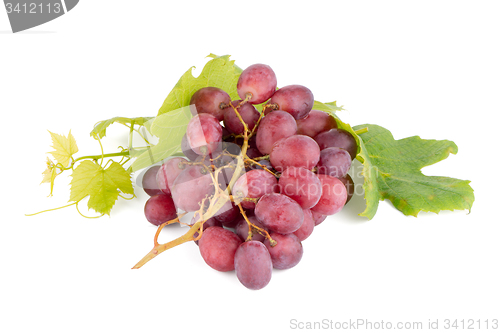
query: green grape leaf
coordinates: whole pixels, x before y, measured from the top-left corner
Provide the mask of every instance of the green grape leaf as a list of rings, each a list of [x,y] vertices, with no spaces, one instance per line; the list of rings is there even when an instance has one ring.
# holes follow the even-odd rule
[[[160,139],[157,144],[151,146],[144,152],[137,157],[130,167],[130,171],[134,172],[149,166],[177,153],[182,153],[181,148],[181,142],[186,130],[188,124],[192,116],[189,106],[185,106],[176,110],[173,110],[157,116],[152,123],[150,129],[151,133]]]
[[[52,139],[52,147],[56,150],[49,153],[55,158],[57,162],[61,164],[62,166],[67,167],[73,154],[78,153],[78,148],[75,139],[72,134],[70,129],[68,136],[61,135],[53,133],[49,131]]]
[[[109,214],[117,199],[120,191],[127,194],[134,194],[133,188],[130,175],[118,162],[112,162],[108,168],[104,169],[97,163],[87,160],[79,164],[72,174],[70,198],[70,202],[74,201],[79,202],[89,195],[88,208],[102,214]]]
[[[110,119],[109,119],[98,122],[90,133],[90,136],[101,139],[106,136],[106,129],[112,124],[116,122],[121,124],[126,125],[132,124],[132,122],[136,125],[142,126],[146,126],[147,122],[155,117],[137,117],[133,118],[121,117],[115,117]]]
[[[211,54],[207,56],[213,59],[207,62],[199,76],[195,78],[192,73],[193,66],[184,73],[167,97],[159,110],[158,115],[159,115],[188,106],[192,95],[198,90],[205,87],[216,87],[221,89],[228,93],[232,100],[240,99],[237,93],[236,86],[239,76],[242,70],[234,64],[234,60],[230,60],[230,55],[218,56]]]
[[[313,108],[313,110],[317,110],[327,112],[331,114],[333,114],[338,111],[342,111],[344,110],[343,106],[337,106],[336,101],[327,103],[323,103],[318,101],[314,101]]]
[[[406,215],[417,216],[420,211],[433,212],[437,213],[442,210],[471,209],[474,199],[473,189],[469,185],[470,181],[438,176],[426,176],[421,172],[422,168],[436,163],[448,157],[450,153],[454,154],[458,153],[458,147],[452,141],[444,140],[424,140],[417,136],[396,140],[388,130],[380,126],[369,124],[364,124],[352,128],[357,131],[365,128],[369,129],[365,133],[359,134],[360,152],[357,157],[363,164],[364,185],[367,207],[360,215],[371,219],[375,214],[380,200],[389,199],[395,207]]]

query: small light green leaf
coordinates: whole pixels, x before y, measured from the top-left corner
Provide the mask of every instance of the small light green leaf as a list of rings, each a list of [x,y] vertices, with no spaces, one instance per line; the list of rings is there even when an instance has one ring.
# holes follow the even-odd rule
[[[55,179],[58,174],[57,169],[53,162],[47,157],[47,169],[41,174],[43,174],[43,178],[41,183],[50,183],[50,192],[49,196],[52,196],[53,192],[54,184]]]
[[[473,189],[469,185],[470,181],[438,176],[425,176],[420,169],[438,162],[446,158],[450,153],[456,154],[458,150],[457,146],[451,141],[445,140],[424,140],[416,136],[395,141],[390,131],[377,125],[366,124],[353,127],[356,130],[368,127],[368,132],[359,135],[361,146],[361,152],[357,157],[364,165],[363,171],[365,179],[364,185],[367,208],[361,215],[371,219],[375,214],[380,200],[389,199],[395,207],[406,215],[417,216],[420,211],[425,211],[437,213],[442,210],[471,209],[474,199]]]
[[[149,121],[155,117],[138,117],[134,118],[120,117],[115,117],[110,119],[109,119],[98,122],[94,127],[94,129],[90,132],[90,136],[95,138],[97,137],[101,139],[106,136],[106,129],[112,124],[116,122],[124,125],[128,125],[132,124],[132,122],[136,125],[143,126]]]
[[[51,146],[56,150],[50,153],[56,160],[60,164],[65,167],[67,167],[73,154],[78,153],[78,148],[76,144],[76,141],[72,134],[70,129],[68,137],[50,132],[49,132],[52,138],[53,145]]]
[[[103,169],[100,165],[94,162],[86,160],[79,164],[72,175],[70,201],[79,201],[88,196],[89,196],[88,207],[102,214],[109,214],[111,209],[114,205],[118,197],[119,191],[129,194],[133,194],[133,188],[129,173],[117,162],[113,161],[107,169]]]

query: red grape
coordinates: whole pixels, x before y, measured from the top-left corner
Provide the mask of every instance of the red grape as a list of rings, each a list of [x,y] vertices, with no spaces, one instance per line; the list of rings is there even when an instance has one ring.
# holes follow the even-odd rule
[[[275,73],[269,66],[262,64],[255,64],[246,68],[241,74],[237,83],[237,92],[241,99],[245,99],[248,93],[252,95],[248,102],[252,104],[258,104],[262,103],[270,98],[276,90],[277,85],[277,81]]]
[[[198,243],[201,255],[205,262],[211,267],[216,270],[223,272],[231,271],[235,269],[235,253],[242,241],[239,236],[227,229],[216,226],[212,226],[203,231],[202,236]]]
[[[249,241],[241,244],[236,251],[234,264],[237,277],[242,284],[246,287],[253,290],[258,290],[264,288],[271,280],[273,264],[268,250],[261,241]]]
[[[256,138],[256,145],[258,150],[263,154],[269,154],[272,150],[273,144],[280,139],[289,137],[296,134],[297,130],[297,125],[294,118],[286,112],[278,110],[265,116],[261,121],[258,128]]]
[[[274,232],[285,234],[291,233],[299,229],[303,222],[304,218],[304,214],[302,209],[298,203],[292,199],[284,195],[276,193],[270,193],[272,194],[267,194],[261,197],[255,207],[255,215],[257,218],[265,227]]]
[[[327,175],[319,174],[318,177],[322,184],[322,188],[323,192],[318,204],[314,206],[311,210],[325,215],[332,215],[340,211],[346,203],[347,195],[346,187],[344,185],[340,180],[334,177]]]
[[[311,171],[303,168],[289,167],[281,174],[279,179],[280,193],[284,194],[293,199],[304,209],[310,208],[317,204],[322,194],[322,188],[321,183],[317,176]]]
[[[210,154],[218,149],[222,140],[222,128],[217,118],[207,113],[201,113],[192,118],[187,125],[186,134],[189,145],[194,152],[200,155]]]
[[[309,114],[304,118],[297,120],[297,134],[307,135],[313,138],[320,133],[334,128],[337,128],[337,124],[334,118],[327,113],[322,111],[315,110],[311,110]]]
[[[350,169],[351,165],[351,157],[347,151],[341,148],[335,147],[329,147],[321,150],[320,155],[320,159],[317,166],[317,174],[326,174],[337,178],[344,177]]]
[[[159,187],[156,180],[157,175],[158,171],[160,168],[160,166],[156,165],[151,167],[144,173],[142,180],[142,186],[145,192],[150,196],[161,194],[163,193],[161,189]]]
[[[185,159],[181,157],[176,157],[171,159],[170,159],[163,163],[158,172],[156,176],[156,181],[158,186],[163,193],[167,194],[171,194],[170,186],[171,188],[175,180],[182,171],[188,166]]]
[[[255,108],[252,104],[245,103],[237,109],[242,119],[246,124],[249,130],[252,130],[255,126],[260,116],[259,112]],[[231,133],[238,134],[244,134],[244,127],[237,115],[235,111],[232,107],[228,107],[225,112],[224,117],[224,125]],[[230,103],[235,107],[242,101],[238,100]]]
[[[231,101],[230,96],[226,92],[219,88],[213,87],[204,87],[195,92],[191,97],[190,104],[195,106],[194,115],[196,114],[207,113],[212,115],[220,121],[222,121],[224,117],[225,109]]]
[[[291,268],[297,265],[300,261],[302,257],[303,253],[303,248],[301,242],[295,234],[289,234],[285,235],[277,233],[271,233],[270,235],[272,239],[278,243],[273,248],[270,244],[270,242],[267,238],[264,243],[270,254],[272,262],[273,267],[277,269],[286,269]]]
[[[172,199],[170,196],[163,194],[159,194],[153,196],[148,199],[145,205],[144,210],[145,215],[147,220],[154,225],[158,226],[163,223],[173,219],[177,217],[176,208]]]
[[[269,103],[277,105],[278,109],[285,111],[289,113],[296,119],[301,119],[307,116],[312,109],[314,102],[314,97],[311,91],[307,88],[303,86],[299,85],[291,85],[280,88],[276,91],[272,97]]]
[[[271,174],[263,170],[250,170],[239,178],[235,183],[231,192],[237,197],[254,198],[259,198],[268,193],[273,193],[279,191],[277,179]],[[248,209],[255,209],[255,203],[250,201],[241,201],[242,207]]]
[[[248,236],[249,230],[249,226],[246,220],[242,217],[241,218],[238,222],[235,229],[236,234],[242,238],[244,240],[246,240]],[[252,230],[252,235],[251,239],[257,241],[263,242],[265,240],[265,236],[261,235],[257,230]],[[250,222],[261,228],[265,230],[267,230],[258,219],[254,216],[251,216],[247,217]]]
[[[341,129],[332,129],[321,133],[314,137],[314,139],[318,144],[321,150],[331,147],[336,147],[341,148],[347,151],[350,155],[352,160],[356,157],[357,151],[357,146],[356,141],[352,135],[348,131]]]
[[[301,242],[308,238],[312,233],[314,229],[315,225],[315,223],[313,219],[312,213],[310,209],[304,209],[304,221],[301,227],[292,234],[296,235]]]
[[[234,205],[235,204],[230,201],[228,201],[214,214],[214,218],[219,221],[225,226],[229,228],[235,227],[238,221],[237,219],[240,215],[240,213],[239,208]]]
[[[203,166],[189,166],[181,172],[174,182],[171,190],[173,199],[177,208],[187,211],[195,211],[199,209],[201,201],[208,195],[208,196],[213,194],[215,190],[211,176]]]
[[[270,154],[270,161],[274,168],[279,171],[282,171],[288,167],[301,167],[310,170],[317,164],[320,158],[320,150],[318,144],[310,137],[302,135],[294,135],[287,138],[282,139],[275,143]]]

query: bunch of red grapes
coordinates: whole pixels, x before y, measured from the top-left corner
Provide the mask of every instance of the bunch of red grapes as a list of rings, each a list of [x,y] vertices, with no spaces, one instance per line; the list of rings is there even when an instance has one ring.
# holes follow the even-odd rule
[[[347,173],[357,152],[357,143],[351,133],[338,128],[335,119],[325,112],[312,110],[314,99],[311,91],[302,85],[290,85],[278,89],[275,73],[268,65],[254,64],[243,71],[237,84],[237,91],[241,100],[232,101],[227,93],[219,88],[207,87],[196,91],[191,98],[191,108],[194,116],[189,123],[181,145],[185,157],[175,157],[148,169],[142,180],[144,190],[151,196],[145,205],[145,214],[148,221],[158,226],[177,218],[180,211],[195,212],[190,226],[200,221],[214,201],[226,199],[223,206],[205,219],[195,236],[202,257],[209,266],[218,271],[235,271],[240,282],[249,289],[261,289],[269,283],[273,269],[288,269],[298,264],[303,254],[302,243],[327,216],[339,212],[352,196],[355,188],[352,179]],[[262,104],[262,112],[257,111],[255,105]]]

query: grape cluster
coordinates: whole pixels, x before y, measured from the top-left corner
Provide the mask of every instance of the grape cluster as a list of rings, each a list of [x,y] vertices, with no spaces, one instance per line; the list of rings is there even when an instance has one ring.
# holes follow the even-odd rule
[[[298,264],[303,254],[302,243],[325,218],[340,211],[353,195],[354,185],[352,179],[347,173],[357,152],[357,143],[350,133],[338,127],[334,118],[322,111],[312,110],[314,102],[313,93],[302,85],[290,85],[278,89],[275,73],[268,65],[254,64],[242,72],[237,84],[237,90],[240,100],[233,101],[225,91],[214,87],[202,88],[192,95],[190,106],[193,113],[180,147],[186,157],[170,158],[160,166],[152,166],[145,174],[142,181],[144,190],[151,196],[145,205],[145,214],[148,221],[158,226],[177,219],[180,211],[196,213],[188,224],[202,223],[194,235],[202,257],[209,266],[218,271],[235,271],[240,282],[249,289],[261,289],[269,283],[273,269],[288,269]],[[261,113],[255,107],[263,108]]]

